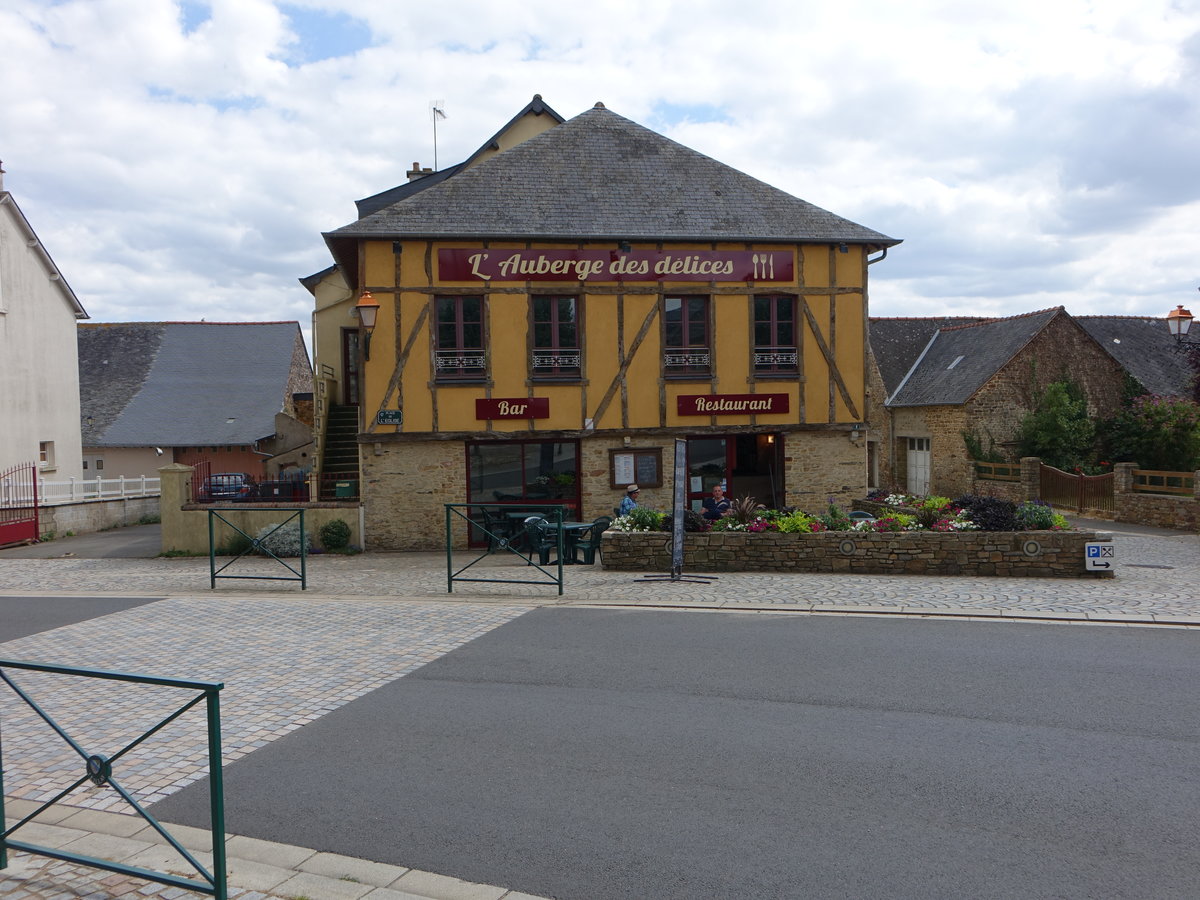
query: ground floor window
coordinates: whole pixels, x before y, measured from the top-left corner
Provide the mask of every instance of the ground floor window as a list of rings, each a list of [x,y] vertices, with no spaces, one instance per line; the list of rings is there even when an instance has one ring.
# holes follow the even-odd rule
[[[782,463],[783,442],[781,434],[762,434],[710,435],[689,437],[687,443],[687,495],[689,506],[698,512],[702,507],[703,500],[710,495],[714,485],[721,484],[731,500],[740,500],[751,497],[764,506],[777,508],[785,502]]]
[[[579,441],[491,441],[467,443],[467,470],[468,500],[473,503],[518,504],[564,505],[563,520],[577,519],[580,507],[579,488]],[[484,539],[483,534],[472,528],[470,539],[471,546],[480,546]]]
[[[469,502],[526,503],[548,501],[578,504],[579,441],[506,441],[469,443],[467,449]]]

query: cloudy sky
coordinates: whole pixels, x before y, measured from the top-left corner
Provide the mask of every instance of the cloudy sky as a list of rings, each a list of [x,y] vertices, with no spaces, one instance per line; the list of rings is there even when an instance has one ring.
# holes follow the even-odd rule
[[[438,163],[443,167],[465,158],[537,93],[567,119],[602,101],[610,109],[784,190],[905,242],[871,271],[873,315],[1016,314],[1059,304],[1074,313],[1162,315],[1175,305],[1200,302],[1200,0],[910,0],[625,2],[325,0],[0,0],[0,155],[10,189],[94,321],[299,319],[307,327],[312,298],[296,281],[332,262],[319,234],[354,220],[354,200],[402,183],[410,163],[434,164],[430,101],[442,100],[448,116],[438,127]]]

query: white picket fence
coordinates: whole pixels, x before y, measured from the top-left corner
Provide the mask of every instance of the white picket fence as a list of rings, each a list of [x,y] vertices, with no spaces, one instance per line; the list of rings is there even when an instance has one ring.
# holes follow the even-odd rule
[[[71,478],[67,481],[40,481],[38,485],[39,505],[45,506],[92,500],[126,499],[156,496],[161,494],[161,482],[159,477],[146,477],[128,478],[122,477],[107,479],[101,478],[88,480]]]

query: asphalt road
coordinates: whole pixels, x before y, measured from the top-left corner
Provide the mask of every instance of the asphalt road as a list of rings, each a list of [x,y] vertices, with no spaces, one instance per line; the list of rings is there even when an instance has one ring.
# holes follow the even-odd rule
[[[0,596],[0,643],[68,625],[153,602],[155,598],[73,597],[20,597]],[[48,662],[66,662],[62,660],[52,660]]]
[[[542,608],[534,611],[226,767],[227,826],[237,833],[390,862],[559,898],[838,897],[1200,897],[1200,746],[1200,634],[1178,630]],[[164,821],[205,825],[208,786],[201,781],[153,806]]]
[[[131,526],[67,537],[60,537],[55,540],[0,549],[0,558],[28,559],[73,557],[83,559],[124,558],[154,558],[162,552],[161,524]]]

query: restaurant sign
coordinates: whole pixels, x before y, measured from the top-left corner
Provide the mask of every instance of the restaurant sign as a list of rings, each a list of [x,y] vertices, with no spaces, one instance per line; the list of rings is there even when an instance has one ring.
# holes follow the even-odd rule
[[[443,281],[517,282],[522,281],[655,281],[794,282],[793,254],[789,251],[768,252],[748,251],[657,251],[506,249],[439,249],[438,254],[439,278]]]
[[[682,395],[677,398],[677,414],[684,416],[705,416],[771,414],[785,414],[789,412],[789,395],[785,393],[764,393],[760,394],[738,394]]]
[[[549,417],[549,398],[490,398],[476,400],[476,418],[481,420],[490,419],[536,419]]]

